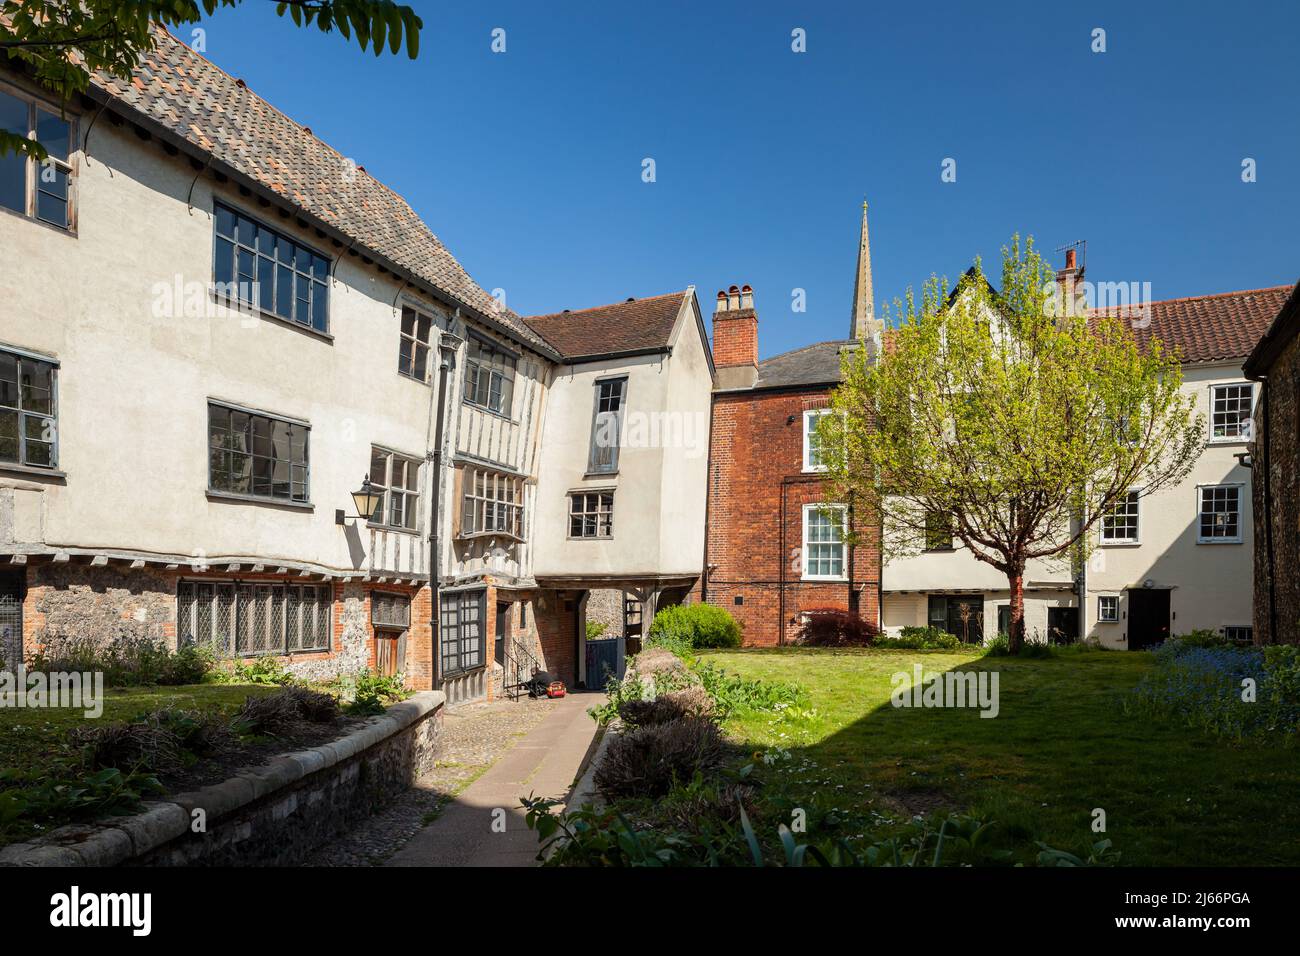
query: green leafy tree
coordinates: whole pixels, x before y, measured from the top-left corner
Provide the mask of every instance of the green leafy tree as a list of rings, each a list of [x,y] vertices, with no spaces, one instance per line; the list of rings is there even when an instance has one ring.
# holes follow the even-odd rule
[[[221,8],[241,6],[245,0],[0,0],[0,61],[27,71],[39,84],[65,101],[87,89],[93,72],[102,71],[128,79],[155,43],[154,24],[177,29],[197,22]],[[276,3],[276,13],[299,27],[316,26],[322,33],[337,32],[380,56],[386,48],[396,55],[404,46],[411,59],[417,58],[422,21],[411,8],[388,0],[291,0]],[[47,154],[40,144],[22,135],[0,129],[0,157],[14,150],[43,162]]]
[[[1017,654],[1024,640],[1024,579],[1026,563],[1037,558],[1078,568],[1094,545],[1097,526],[1133,488],[1146,495],[1185,478],[1198,454],[1204,427],[1190,396],[1182,394],[1180,362],[1155,340],[1140,350],[1127,323],[1116,317],[1089,317],[1057,294],[1051,271],[1029,241],[1022,247],[1018,235],[1003,253],[1001,292],[993,293],[977,262],[947,298],[947,282],[931,276],[918,306],[910,289],[878,358],[870,362],[862,349],[845,355],[844,380],[831,401],[841,414],[822,416],[818,424],[821,447],[843,449],[843,455],[826,455],[832,500],[868,503],[882,519],[883,559],[918,553],[941,536],[955,538],[977,559],[1006,574],[1010,593],[1010,650]]]

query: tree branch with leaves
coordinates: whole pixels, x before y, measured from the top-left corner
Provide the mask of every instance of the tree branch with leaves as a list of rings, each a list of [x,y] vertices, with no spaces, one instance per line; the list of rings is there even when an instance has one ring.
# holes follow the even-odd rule
[[[241,7],[245,0],[0,0],[0,61],[26,71],[41,86],[66,103],[74,96],[87,91],[92,73],[102,71],[128,80],[155,43],[155,25],[177,29],[200,22],[221,8]],[[315,25],[321,33],[335,32],[380,56],[387,50],[397,55],[404,47],[412,60],[418,56],[422,21],[411,7],[384,0],[288,0],[275,3],[276,13],[301,29]],[[14,151],[44,162],[47,151],[24,131],[0,130],[0,157]]]
[[[830,498],[873,503],[883,523],[883,561],[921,552],[938,519],[973,557],[1006,575],[1010,594],[1010,647],[1016,653],[1024,642],[1025,566],[1036,559],[1079,567],[1096,543],[1098,525],[1137,488],[1143,496],[1181,481],[1189,473],[1202,445],[1204,424],[1192,397],[1183,393],[1180,363],[1154,338],[1142,349],[1122,319],[1062,308],[1051,271],[1028,241],[1022,246],[1018,235],[1003,252],[1001,290],[994,294],[977,262],[950,297],[943,294],[948,284],[932,275],[917,303],[911,291],[895,306],[896,322],[874,360],[861,349],[845,354],[842,383],[832,396],[832,406],[844,414],[822,416],[817,425],[822,448],[840,448],[843,454],[827,457]]]

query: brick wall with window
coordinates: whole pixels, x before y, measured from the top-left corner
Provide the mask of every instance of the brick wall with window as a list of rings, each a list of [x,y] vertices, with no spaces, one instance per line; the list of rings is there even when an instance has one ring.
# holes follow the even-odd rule
[[[828,393],[824,387],[798,391],[754,391],[715,395],[708,484],[709,518],[706,564],[710,565],[705,593],[708,602],[724,607],[745,625],[745,644],[770,646],[795,640],[802,611],[815,608],[855,608],[868,621],[879,621],[879,531],[874,519],[855,508],[851,522],[862,543],[835,553],[835,533],[822,522],[823,484],[816,472],[808,473],[804,413],[826,408]],[[805,531],[812,550],[805,553]]]

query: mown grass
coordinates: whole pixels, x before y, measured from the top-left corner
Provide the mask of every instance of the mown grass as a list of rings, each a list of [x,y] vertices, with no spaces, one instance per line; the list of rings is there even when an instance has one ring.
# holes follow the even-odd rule
[[[75,751],[69,742],[69,734],[74,728],[99,722],[128,721],[144,713],[163,708],[199,709],[229,714],[236,712],[248,697],[273,692],[279,688],[265,685],[200,684],[194,685],[114,688],[105,688],[102,716],[94,719],[87,718],[82,708],[44,708],[40,709],[0,708],[0,768],[12,768],[24,771],[36,770],[75,756]]]
[[[744,676],[793,681],[808,689],[814,716],[776,721],[769,715],[733,719],[727,730],[747,747],[781,746],[817,765],[817,790],[833,790],[859,809],[967,810],[996,822],[1004,840],[1024,844],[1040,841],[1077,852],[1104,836],[1091,832],[1094,808],[1106,811],[1106,832],[1128,865],[1300,865],[1300,749],[1269,741],[1234,745],[1181,726],[1125,716],[1118,702],[1153,664],[1149,653],[1081,651],[1041,660],[982,658],[966,653],[873,650],[753,649],[702,653],[703,658]],[[995,719],[980,718],[977,710],[895,708],[890,704],[891,676],[920,661],[928,673],[956,668],[999,671],[1000,713]]]

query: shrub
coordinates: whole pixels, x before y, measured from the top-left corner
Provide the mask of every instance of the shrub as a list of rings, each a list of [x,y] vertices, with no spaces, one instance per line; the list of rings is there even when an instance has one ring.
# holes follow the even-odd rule
[[[856,613],[834,608],[821,608],[804,611],[805,620],[798,630],[795,640],[798,644],[814,647],[863,647],[871,645],[881,633],[880,629],[875,623],[865,619]]]
[[[70,735],[72,742],[83,749],[85,762],[90,769],[117,768],[126,772],[143,771],[164,773],[178,769],[183,765],[183,749],[176,734],[155,719],[149,718],[142,721],[130,723],[118,722],[102,725],[75,728]]]
[[[47,772],[23,772],[13,769],[0,770],[0,832],[11,823],[55,825],[71,820],[125,814],[138,809],[142,796],[162,793],[163,787],[155,777],[144,772],[124,773],[116,767],[108,767],[86,775],[70,776]]]
[[[1036,659],[1049,658],[1055,656],[1056,652],[1055,648],[1045,642],[1024,640],[1017,657],[1028,659]],[[1005,634],[1000,634],[995,638],[989,641],[984,645],[983,656],[994,657],[1003,657],[1012,656],[1010,650],[1009,636]]]
[[[1237,647],[1236,643],[1228,639],[1224,634],[1212,629],[1198,629],[1185,634],[1173,636],[1170,640],[1179,642],[1180,646],[1184,648],[1203,647]]]
[[[600,638],[604,635],[607,629],[606,623],[592,620],[586,621],[586,636],[588,640],[592,640]]]
[[[28,672],[98,672],[103,674],[106,687],[197,684],[214,665],[215,659],[208,649],[185,644],[174,652],[163,641],[127,632],[101,640],[85,637],[53,637],[33,655],[27,665]]]
[[[643,651],[632,659],[631,670],[644,677],[654,677],[659,674],[684,672],[686,667],[682,659],[659,647],[654,647]]]
[[[296,683],[297,678],[285,670],[280,660],[272,656],[259,656],[247,659],[233,659],[226,662],[224,667],[213,670],[210,679],[218,683],[247,683],[265,685],[287,686]]]
[[[341,708],[337,699],[331,694],[302,687],[287,687],[278,693],[295,701],[303,719],[315,723],[330,723],[340,716]]]
[[[694,669],[705,691],[713,698],[717,717],[724,718],[738,711],[774,711],[793,706],[806,706],[807,694],[801,687],[792,683],[741,677],[705,662]]]
[[[676,632],[665,632],[646,638],[642,644],[642,653],[651,650],[661,650],[680,658],[689,659],[693,656],[692,651],[694,650],[688,635]]]
[[[633,727],[649,726],[666,723],[685,717],[696,718],[709,718],[716,712],[713,698],[700,686],[667,692],[651,700],[630,699],[622,701],[617,712],[625,723]]]
[[[663,797],[675,783],[690,781],[697,773],[717,771],[723,763],[723,743],[721,733],[712,721],[693,718],[681,718],[667,722],[635,728],[612,739],[594,773],[595,786],[607,797]]]
[[[241,736],[257,734],[276,736],[292,731],[303,719],[299,701],[288,693],[277,692],[261,696],[249,696],[232,721],[232,729]]]
[[[1300,729],[1300,648],[1285,646],[1263,648],[1198,647],[1177,639],[1165,642],[1155,653],[1156,667],[1145,675],[1122,703],[1127,713],[1176,720],[1218,736],[1238,740],[1253,736],[1295,735]],[[1248,678],[1255,680],[1255,700],[1243,700],[1243,681]]]
[[[624,707],[632,703],[644,700],[648,691],[647,686],[634,671],[630,671],[622,680],[611,676],[606,687],[607,700],[605,704],[588,708],[587,713],[602,727],[621,714]]]
[[[938,628],[932,627],[909,627],[902,628],[899,637],[880,636],[875,641],[875,646],[883,648],[908,649],[961,649],[964,645],[959,638]]]
[[[232,749],[235,744],[235,736],[227,720],[215,713],[177,708],[167,708],[146,715],[140,720],[153,721],[173,733],[183,749],[200,756],[212,755]]]
[[[344,709],[349,715],[366,716],[383,713],[387,703],[402,700],[410,696],[412,692],[405,687],[403,675],[399,673],[389,676],[380,675],[366,667],[351,674],[336,678],[327,684],[345,700]]]
[[[664,608],[656,614],[650,628],[649,636],[653,640],[661,637],[669,641],[684,643],[693,648],[725,648],[740,647],[742,639],[742,627],[726,610],[713,605],[700,603],[691,605],[680,605]]]

